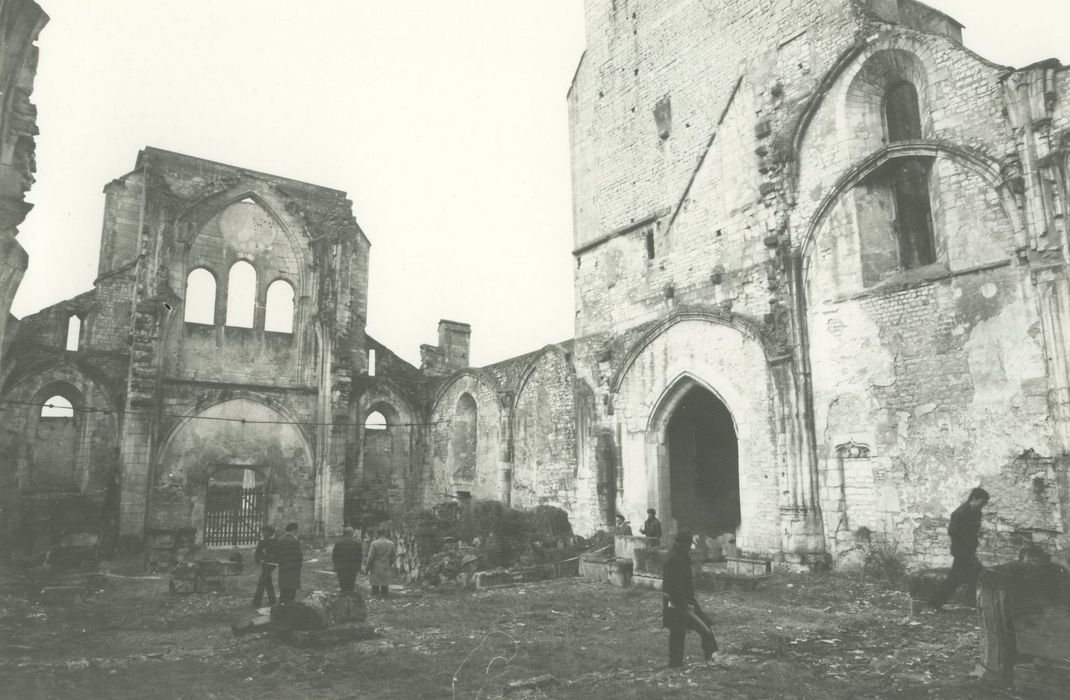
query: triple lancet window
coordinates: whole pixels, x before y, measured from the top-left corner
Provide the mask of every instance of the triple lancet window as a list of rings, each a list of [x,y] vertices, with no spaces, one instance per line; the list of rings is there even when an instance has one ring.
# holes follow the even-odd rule
[[[254,328],[259,294],[257,271],[251,263],[240,259],[232,265],[227,275],[227,292],[224,317],[226,326],[240,328]],[[184,320],[188,323],[216,325],[217,284],[215,275],[207,268],[199,267],[190,272],[187,278],[184,312]],[[264,331],[289,334],[293,333],[295,308],[295,294],[293,286],[287,280],[277,279],[269,285],[264,296]]]

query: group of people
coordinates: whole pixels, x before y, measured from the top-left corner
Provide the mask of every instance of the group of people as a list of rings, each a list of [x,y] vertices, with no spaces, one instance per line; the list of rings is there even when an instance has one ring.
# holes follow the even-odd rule
[[[662,623],[669,631],[669,667],[682,667],[686,634],[689,629],[699,633],[704,657],[709,661],[718,648],[710,617],[704,612],[695,596],[690,553],[694,539],[689,531],[679,531],[663,564],[662,587],[663,598]],[[991,498],[983,488],[973,488],[965,502],[952,513],[948,529],[953,563],[950,573],[929,601],[931,607],[938,611],[961,584],[974,585],[983,568],[977,557],[982,511]],[[275,605],[273,573],[278,570],[279,603],[292,603],[300,586],[303,552],[297,535],[298,525],[290,522],[281,537],[276,537],[275,528],[269,525],[262,528],[262,538],[255,549],[254,558],[261,570],[252,606],[259,608],[265,595],[269,605]],[[395,548],[386,530],[380,529],[369,546],[366,561],[361,540],[355,537],[355,529],[347,526],[332,550],[333,565],[342,593],[353,592],[357,573],[363,568],[374,595],[384,597],[388,596],[391,564]],[[662,535],[662,527],[652,507],[640,532],[644,536],[659,539]],[[631,527],[623,515],[617,514],[615,535],[632,535]]]
[[[711,660],[718,647],[709,616],[703,611],[695,596],[693,583],[690,552],[693,538],[689,531],[680,531],[675,536],[671,551],[663,563],[662,588],[663,598],[662,625],[669,630],[669,667],[682,667],[686,634],[689,629],[699,633],[703,655],[706,660]],[[990,495],[983,488],[973,488],[964,502],[951,514],[948,529],[953,560],[952,568],[945,580],[929,600],[930,607],[938,612],[959,586],[966,584],[974,586],[983,568],[977,556],[982,515],[982,509],[989,503]],[[641,532],[645,535],[653,520],[659,537],[662,529],[655,517],[655,510],[650,508],[648,520]],[[629,526],[627,533],[620,533],[620,525],[628,523],[622,516],[617,515],[618,534],[632,534]]]
[[[285,527],[283,535],[277,537],[276,529],[269,524],[261,528],[261,536],[254,553],[254,561],[260,568],[260,574],[252,603],[255,608],[260,608],[266,597],[269,607],[277,604],[273,579],[276,570],[279,591],[278,604],[293,603],[300,588],[303,559],[303,551],[297,535],[298,523],[290,523]],[[391,566],[395,548],[385,529],[379,529],[376,538],[369,544],[366,559],[363,544],[353,527],[345,526],[341,537],[332,548],[332,561],[342,594],[354,592],[356,575],[362,570],[368,576],[372,594],[385,598],[389,593]]]
[[[656,509],[650,508],[647,511],[648,516],[640,530],[640,534],[649,538],[660,538],[662,535],[662,527],[660,521],[656,518]],[[633,532],[630,524],[623,515],[618,513],[616,516],[616,525],[614,534],[625,536],[632,536]]]

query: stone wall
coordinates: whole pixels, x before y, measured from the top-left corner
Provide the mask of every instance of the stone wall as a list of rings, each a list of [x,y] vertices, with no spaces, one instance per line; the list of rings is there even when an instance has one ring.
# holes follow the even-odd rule
[[[1065,379],[1066,273],[1058,254],[1066,193],[1067,119],[1062,97],[1067,72],[1052,60],[1017,72],[989,63],[961,46],[961,24],[923,4],[905,1],[721,4],[714,13],[701,3],[588,1],[588,43],[569,94],[574,205],[578,383],[594,394],[578,405],[580,475],[615,472],[614,505],[630,514],[654,505],[666,516],[667,467],[658,435],[672,411],[675,382],[695,383],[720,398],[740,429],[741,548],[816,554],[849,541],[860,527],[893,535],[920,559],[946,557],[946,516],[974,485],[1001,492],[1004,508],[990,508],[988,552],[993,557],[1024,541],[1055,542],[1067,528],[1065,460],[1070,389]],[[935,260],[914,266],[898,237],[907,219],[889,179],[910,158],[924,178]],[[906,81],[916,88],[920,124],[917,133],[889,139],[886,92]],[[711,324],[750,341],[704,341]],[[774,478],[768,494],[758,484]]]
[[[510,502],[513,508],[530,509],[540,505],[556,506],[570,513],[576,510],[576,485],[575,406],[573,388],[574,373],[565,355],[559,348],[550,347],[539,354],[531,361],[518,389],[514,408],[512,433],[514,442]]]
[[[431,503],[436,503],[459,492],[466,492],[472,499],[487,500],[502,500],[501,451],[503,442],[502,429],[502,408],[499,402],[496,384],[488,377],[472,371],[465,371],[451,378],[438,392],[430,414],[432,424],[430,428],[428,478],[424,486],[425,498]],[[469,406],[458,416],[458,405]]]
[[[2,363],[11,304],[28,264],[26,252],[16,240],[17,229],[33,206],[24,199],[34,181],[35,163],[36,107],[30,101],[37,66],[38,50],[35,42],[49,18],[33,0],[1,0],[0,5],[0,143],[0,361]]]

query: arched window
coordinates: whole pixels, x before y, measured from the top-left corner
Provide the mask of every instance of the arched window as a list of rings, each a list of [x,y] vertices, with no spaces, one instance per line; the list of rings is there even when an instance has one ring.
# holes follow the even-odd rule
[[[284,280],[277,280],[268,287],[266,298],[265,330],[274,332],[287,333],[293,333],[294,303],[294,291],[292,286]]]
[[[54,395],[46,400],[42,405],[40,416],[43,418],[74,418],[73,404],[69,400],[61,395]]]
[[[376,375],[377,360],[376,355],[376,350],[373,348],[368,350],[368,376],[371,377]]]
[[[81,325],[81,318],[76,315],[71,315],[68,320],[68,325],[66,341],[66,350],[71,351],[77,351],[79,348]]]
[[[936,259],[932,212],[929,189],[929,175],[931,167],[931,159],[907,158],[893,161],[890,165],[894,166],[891,177],[896,216],[895,225],[899,248],[899,263],[901,269],[910,269],[934,263]]]
[[[388,426],[386,417],[380,411],[372,411],[367,417],[365,424],[365,430],[386,430]]]
[[[477,420],[478,414],[476,402],[470,394],[464,393],[458,399],[452,420],[451,453],[454,478],[463,481],[468,481],[476,478],[477,458]]]
[[[885,93],[884,104],[885,121],[888,141],[893,142],[920,139],[922,135],[920,113],[917,90],[911,82],[902,81],[895,84]]]
[[[204,268],[196,268],[189,273],[187,280],[184,307],[184,322],[213,325],[215,321],[216,283],[214,275],[208,270]]]
[[[254,322],[257,276],[255,268],[248,262],[240,260],[231,266],[228,278],[226,325],[233,327],[252,328]]]

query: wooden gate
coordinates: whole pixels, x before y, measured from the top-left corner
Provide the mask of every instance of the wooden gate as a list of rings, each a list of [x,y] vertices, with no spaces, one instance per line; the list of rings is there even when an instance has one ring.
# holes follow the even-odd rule
[[[206,517],[204,543],[206,547],[240,547],[256,545],[259,539],[261,527],[265,524],[267,505],[266,489],[262,486],[247,488],[237,484],[214,484],[209,486],[206,497]]]

